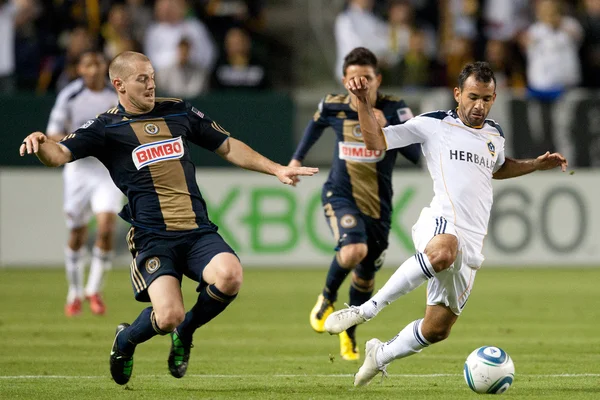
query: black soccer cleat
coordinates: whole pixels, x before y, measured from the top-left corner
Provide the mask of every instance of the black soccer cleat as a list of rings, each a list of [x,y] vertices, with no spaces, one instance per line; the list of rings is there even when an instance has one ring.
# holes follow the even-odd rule
[[[193,347],[192,343],[186,344],[181,338],[176,330],[170,333],[171,341],[171,348],[168,360],[168,367],[172,376],[176,378],[182,378],[186,374],[191,348]]]
[[[122,352],[118,349],[117,340],[118,335],[125,329],[131,325],[127,323],[120,323],[117,327],[113,344],[110,355],[110,371],[113,379],[117,384],[122,385],[126,384],[129,381],[132,374],[133,366],[133,354],[129,355]]]

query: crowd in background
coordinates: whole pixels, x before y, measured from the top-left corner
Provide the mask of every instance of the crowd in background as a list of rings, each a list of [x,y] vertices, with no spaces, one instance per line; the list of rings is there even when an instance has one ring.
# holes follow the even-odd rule
[[[207,91],[231,88],[263,89],[293,85],[292,79],[273,79],[273,75],[290,74],[295,43],[266,35],[265,2],[258,0],[0,0],[0,93],[16,90],[33,90],[39,93],[53,92],[63,87],[75,77],[75,61],[82,50],[94,46],[103,51],[108,59],[125,50],[144,51],[155,65],[157,83],[162,95],[181,97],[194,97]],[[578,86],[600,88],[600,0],[347,0],[332,25],[337,53],[334,75],[340,77],[343,56],[356,46],[367,46],[379,56],[386,84],[401,86],[408,89],[438,86],[453,86],[458,72],[467,61],[489,60],[497,74],[499,87],[527,90],[530,95],[542,98],[554,98],[569,88]],[[331,7],[341,3],[332,1]]]
[[[109,60],[119,53],[126,50],[141,51],[148,55],[155,67],[157,84],[163,96],[194,97],[212,88],[229,88],[264,89],[270,86],[266,55],[272,43],[261,33],[264,25],[261,0],[198,0],[188,2],[184,0],[125,0],[119,1],[97,0],[0,0],[0,93],[16,90],[34,90],[39,93],[56,92],[76,77],[76,61],[83,50],[93,47],[103,52]]]
[[[485,60],[491,63],[497,75],[499,88],[527,89],[531,96],[542,98],[554,98],[569,88],[578,86],[600,88],[600,0],[563,1],[559,0],[378,0],[350,0],[345,10],[338,14],[335,25],[335,34],[338,53],[336,71],[340,77],[343,55],[357,45],[369,47],[380,57],[386,83],[410,88],[454,85],[456,77],[465,63],[475,60]]]

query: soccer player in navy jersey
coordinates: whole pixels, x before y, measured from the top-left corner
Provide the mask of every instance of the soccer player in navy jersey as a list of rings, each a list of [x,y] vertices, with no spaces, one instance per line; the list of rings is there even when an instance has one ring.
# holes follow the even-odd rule
[[[235,298],[242,283],[242,267],[234,251],[222,238],[208,216],[205,203],[195,180],[195,168],[190,158],[189,145],[193,143],[218,154],[226,160],[239,167],[276,176],[283,184],[292,184],[298,175],[311,176],[319,171],[315,168],[282,166],[260,155],[242,142],[231,137],[225,129],[191,105],[179,99],[155,98],[154,69],[145,54],[124,51],[109,64],[109,77],[119,97],[119,105],[84,123],[81,127],[57,144],[39,131],[27,136],[20,147],[20,155],[35,154],[45,166],[55,167],[92,155],[104,164],[118,188],[127,196],[128,202],[119,215],[132,225],[126,240],[134,258],[129,272],[136,300],[151,303],[131,325],[124,323],[118,325],[110,357],[110,370],[115,383],[123,385],[129,381],[133,367],[133,356],[136,346],[157,335],[170,335],[172,344],[167,366],[175,378],[183,377],[187,369],[193,335],[196,329],[220,314]],[[184,275],[198,282],[198,301],[186,314],[182,298],[181,281]]]
[[[321,136],[326,128],[331,127],[337,139],[330,172],[322,191],[322,200],[326,217],[337,242],[336,252],[330,265],[323,289],[310,313],[309,319],[312,329],[320,333],[324,331],[324,322],[333,311],[339,288],[349,273],[353,271],[349,294],[349,305],[360,305],[369,299],[373,292],[375,274],[383,264],[388,241],[392,212],[392,174],[399,153],[414,163],[418,162],[420,154],[420,145],[416,144],[401,149],[374,151],[368,150],[364,144],[356,106],[358,100],[350,92],[343,94],[329,94],[321,101],[313,118],[309,123],[289,165],[299,167],[310,149]],[[382,94],[377,90],[381,82],[376,55],[366,48],[357,47],[345,56],[343,67],[343,82],[363,75],[374,86],[369,99],[375,110],[378,122],[382,127],[403,123],[412,117],[412,112],[403,100],[396,97]],[[339,334],[341,357],[345,360],[358,360],[359,356],[355,333],[355,326]]]

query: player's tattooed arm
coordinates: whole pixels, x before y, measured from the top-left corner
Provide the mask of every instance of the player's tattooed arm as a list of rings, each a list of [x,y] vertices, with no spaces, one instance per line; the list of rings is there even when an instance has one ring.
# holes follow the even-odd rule
[[[540,170],[547,170],[560,167],[563,172],[565,172],[568,165],[566,158],[559,153],[551,153],[547,152],[535,159],[514,159],[507,157],[502,165],[493,175],[493,179],[505,179],[512,178],[528,174]]]
[[[43,164],[49,167],[57,167],[63,165],[72,160],[72,155],[70,150],[64,146],[59,144],[53,140],[49,140],[48,137],[41,132],[34,132],[26,137],[23,141],[19,149],[20,155],[23,156],[26,154],[35,154]]]
[[[226,139],[221,146],[217,148],[216,153],[229,162],[242,168],[276,176],[284,184],[293,185],[295,177],[300,175],[311,176],[318,172],[318,168],[300,167],[286,167],[274,162],[255,151],[244,143],[234,138]]]

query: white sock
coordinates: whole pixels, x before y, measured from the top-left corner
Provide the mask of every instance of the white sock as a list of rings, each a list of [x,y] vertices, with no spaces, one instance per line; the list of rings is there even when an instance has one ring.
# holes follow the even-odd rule
[[[381,366],[386,365],[396,359],[403,358],[420,352],[423,348],[427,347],[431,344],[424,337],[421,330],[422,319],[419,319],[410,323],[397,335],[382,346],[376,354],[376,358],[377,364]]]
[[[85,294],[89,296],[93,295],[101,291],[102,288],[104,271],[110,270],[112,267],[112,260],[114,253],[113,251],[105,251],[97,247],[93,247],[92,258],[87,283],[85,290]]]
[[[67,303],[71,303],[76,299],[83,299],[83,282],[85,255],[85,247],[75,251],[66,246],[65,251],[65,260],[66,274],[68,285]]]
[[[410,258],[404,262],[388,280],[384,285],[371,299],[360,306],[363,316],[367,319],[371,319],[380,311],[385,307],[400,297],[410,292],[418,287],[426,281],[434,276],[435,272],[425,253],[416,253],[415,256]]]

